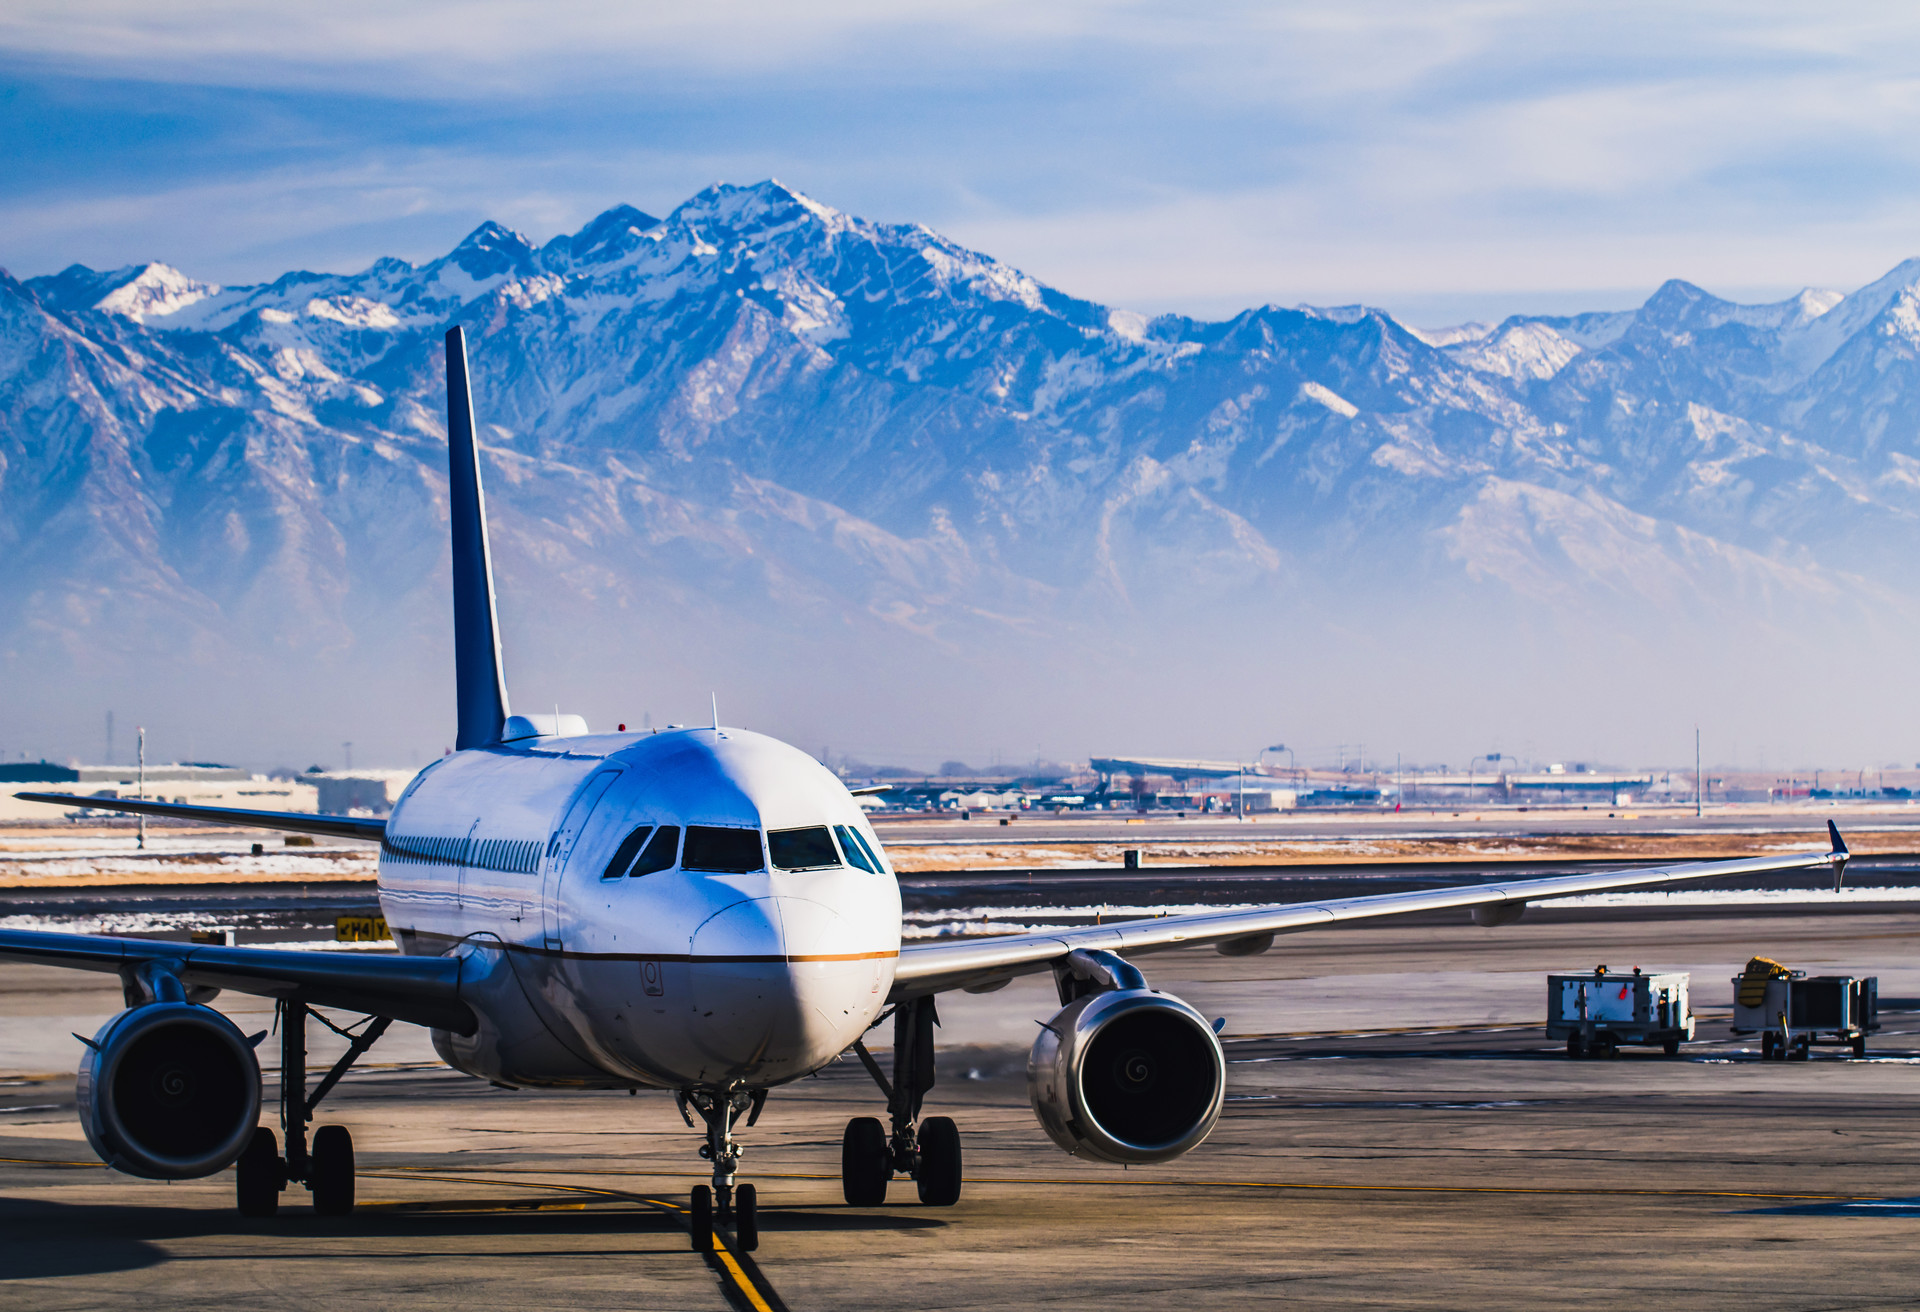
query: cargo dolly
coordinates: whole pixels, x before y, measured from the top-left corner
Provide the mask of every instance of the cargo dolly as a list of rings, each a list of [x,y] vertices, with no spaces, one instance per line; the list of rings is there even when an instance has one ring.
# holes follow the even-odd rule
[[[1808,1060],[1814,1044],[1847,1046],[1854,1057],[1865,1057],[1867,1035],[1880,1028],[1877,1012],[1877,978],[1838,975],[1810,976],[1764,957],[1752,958],[1742,975],[1733,978],[1735,998],[1732,1032],[1736,1035],[1760,1034],[1762,1060]]]

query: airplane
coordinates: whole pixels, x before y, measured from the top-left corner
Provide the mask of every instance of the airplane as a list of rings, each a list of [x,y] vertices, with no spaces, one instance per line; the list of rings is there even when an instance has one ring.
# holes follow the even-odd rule
[[[83,1042],[76,1101],[89,1144],[108,1166],[137,1177],[189,1180],[234,1167],[237,1209],[248,1217],[271,1217],[291,1184],[307,1188],[315,1213],[341,1216],[354,1208],[354,1146],[344,1126],[311,1127],[323,1099],[394,1022],[424,1026],[449,1067],[506,1088],[666,1090],[711,1163],[711,1182],[692,1188],[687,1216],[693,1247],[753,1249],[759,1240],[756,1186],[739,1180],[738,1127],[752,1127],[772,1091],[853,1053],[876,1081],[889,1119],[854,1117],[842,1136],[842,1193],[850,1206],[879,1206],[897,1175],[911,1179],[922,1204],[952,1206],[962,1193],[962,1141],[951,1118],[920,1115],[935,1078],[936,997],[952,989],[986,994],[1028,974],[1052,973],[1062,1009],[1041,1024],[1027,1067],[1030,1102],[1045,1135],[1070,1155],[1112,1163],[1166,1162],[1200,1146],[1221,1116],[1227,1074],[1216,1022],[1148,983],[1134,957],[1206,944],[1231,957],[1265,952],[1282,933],[1408,913],[1463,908],[1482,927],[1510,924],[1539,899],[1828,866],[1839,889],[1849,852],[1830,821],[1828,850],[1122,921],[1053,932],[902,945],[900,892],[889,858],[852,792],[813,757],[772,737],[721,725],[593,734],[580,716],[512,714],[507,693],[464,331],[455,325],[445,338],[457,726],[456,749],[418,773],[384,819],[21,793],[23,799],[379,843],[378,896],[398,954],[342,954],[0,929],[0,959],[117,973],[126,1007]],[[277,999],[281,1053],[280,1138],[264,1124],[258,1043],[209,1003],[223,990]],[[347,1038],[349,1048],[309,1093],[305,1041],[313,1019]],[[894,1041],[891,1075],[866,1048],[865,1035],[890,1020]],[[358,1013],[364,1021],[339,1026],[315,1008]]]

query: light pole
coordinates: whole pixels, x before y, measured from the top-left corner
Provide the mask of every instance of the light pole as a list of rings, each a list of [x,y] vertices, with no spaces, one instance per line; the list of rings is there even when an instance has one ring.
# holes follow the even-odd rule
[[[145,727],[137,727],[138,795],[140,799],[144,799]],[[144,811],[138,816],[138,826],[137,849],[145,850],[146,827]]]
[[[1475,786],[1474,775],[1474,762],[1483,760],[1490,763],[1503,761],[1502,753],[1494,752],[1471,758],[1469,769],[1469,792]]]

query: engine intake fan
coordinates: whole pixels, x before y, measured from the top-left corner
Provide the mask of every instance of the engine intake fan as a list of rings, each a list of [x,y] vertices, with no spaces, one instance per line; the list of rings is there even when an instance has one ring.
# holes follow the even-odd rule
[[[82,1125],[93,1148],[110,1167],[136,1176],[161,1179],[201,1178],[233,1164],[252,1139],[261,1108],[261,1075],[252,1045],[224,1015],[207,1007],[183,1001],[159,1001],[125,1010],[108,1022],[91,1041],[78,1073],[77,1098]]]
[[[1224,1055],[1213,1029],[1199,1013],[1178,998],[1147,989],[1137,969],[1105,952],[1075,954],[1062,978],[1062,992],[1093,987],[1046,1022],[1029,1055],[1029,1096],[1040,1125],[1068,1153],[1116,1163],[1147,1163],[1167,1160],[1190,1151],[1208,1136],[1222,1111],[1225,1079]]]

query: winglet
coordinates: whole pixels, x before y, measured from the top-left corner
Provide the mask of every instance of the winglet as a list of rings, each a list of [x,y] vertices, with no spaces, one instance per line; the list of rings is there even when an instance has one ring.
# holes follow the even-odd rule
[[[1850,856],[1849,850],[1838,830],[1834,821],[1829,819],[1828,826],[1832,847],[1828,859],[1833,868],[1836,894],[1841,891],[1846,866]]]
[[[448,402],[449,477],[457,712],[456,748],[463,750],[499,743],[510,712],[501,656],[494,585],[463,328],[456,326],[447,331],[445,349]]]

